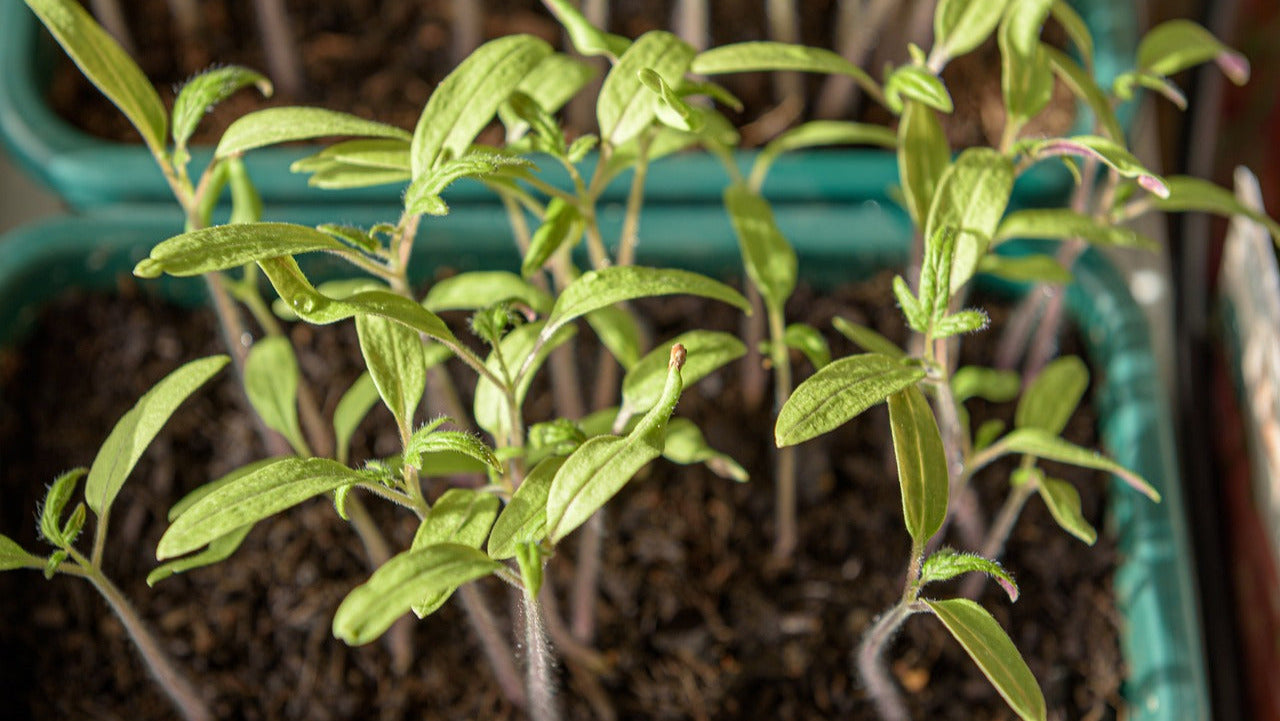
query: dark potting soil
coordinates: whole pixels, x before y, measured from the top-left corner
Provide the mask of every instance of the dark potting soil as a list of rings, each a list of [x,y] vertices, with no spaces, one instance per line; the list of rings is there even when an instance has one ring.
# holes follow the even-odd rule
[[[263,100],[253,91],[242,92],[216,109],[202,125],[195,142],[215,143],[228,124],[248,111],[271,105],[318,105],[412,129],[436,84],[457,64],[450,52],[455,38],[454,2],[447,0],[390,1],[386,0],[286,0],[305,82],[294,94],[280,88],[271,100]],[[197,2],[201,20],[200,33],[184,38],[174,19],[171,0],[139,0],[122,4],[137,48],[135,58],[169,105],[182,82],[213,64],[238,64],[269,73],[253,2],[246,0]],[[1003,125],[999,55],[993,39],[976,52],[953,62],[943,75],[957,110],[942,119],[954,148],[998,143]],[[62,59],[49,94],[56,111],[93,135],[134,143],[139,137],[120,112],[81,76],[68,60]],[[486,40],[514,33],[530,33],[564,48],[561,28],[539,0],[474,0],[483,7],[482,36]],[[710,1],[711,46],[769,38],[765,2]],[[715,78],[744,102],[743,112],[720,108],[736,125],[750,125],[779,105],[769,73],[747,73]],[[610,0],[610,30],[630,37],[672,26],[673,1]],[[839,3],[834,0],[800,0],[796,4],[802,43],[832,49]],[[905,63],[912,4],[905,3],[869,51],[871,75],[879,77],[884,62]],[[1074,120],[1074,102],[1068,89],[1058,82],[1052,106],[1023,131],[1028,135],[1064,133]],[[764,120],[743,135],[749,145],[762,143],[802,117]],[[878,123],[892,122],[884,109],[862,101],[850,117]],[[807,117],[813,114],[825,77],[806,74]],[[1051,22],[1045,40],[1061,47],[1064,33]],[[570,127],[574,134],[593,131],[592,127]]]
[[[755,480],[739,485],[696,468],[656,461],[608,505],[597,646],[610,667],[599,682],[620,719],[876,718],[850,666],[850,654],[869,622],[899,596],[908,548],[883,405],[836,432],[800,447],[801,542],[793,568],[777,571],[769,561],[773,533],[770,413],[743,407],[742,367],[734,364],[687,390],[676,413],[697,420],[713,445],[744,463]],[[346,593],[369,575],[360,543],[326,500],[315,500],[261,523],[228,561],[145,586],[168,507],[186,492],[263,453],[233,375],[226,372],[182,406],[144,457],[115,504],[105,567],[211,702],[219,719],[517,719],[523,716],[504,700],[455,602],[412,627],[416,659],[407,675],[396,677],[383,642],[350,649],[330,634],[331,615]],[[33,513],[55,474],[87,463],[114,422],[149,386],[183,361],[220,351],[210,313],[181,311],[141,296],[126,282],[123,297],[75,296],[54,304],[26,345],[0,359],[0,531],[37,550]],[[142,721],[174,718],[173,710],[144,670],[121,626],[87,583],[63,575],[47,582],[37,571],[0,573],[0,692],[9,719],[115,718]],[[1106,536],[1090,549],[1058,529],[1041,503],[1033,499],[1018,524],[1006,563],[1021,584],[1022,598],[1013,605],[993,586],[983,599],[1026,657],[1059,719],[1116,718],[1123,672],[1110,580],[1118,555]],[[889,652],[893,673],[908,693],[913,719],[1004,719],[1013,715],[936,620],[912,618]],[[883,276],[872,283],[818,297],[803,288],[789,306],[793,317],[827,330],[834,315],[873,325],[893,338],[905,333]],[[294,327],[305,377],[335,379],[316,389],[326,415],[361,368],[350,323],[332,327]],[[640,304],[659,340],[688,329],[687,318],[702,318],[704,328],[737,331],[742,316],[725,306],[668,298]],[[357,436],[353,458],[393,453],[396,445],[389,414],[379,406]],[[1054,468],[1079,487],[1088,519],[1101,523],[1105,478]],[[571,720],[600,717],[583,699],[581,679],[560,670],[561,699]],[[370,502],[394,544],[406,547],[415,528],[411,515]],[[575,539],[570,539],[550,566],[563,610]],[[997,508],[1007,478],[995,470],[977,479],[988,516]],[[1096,443],[1091,410],[1076,415],[1068,435],[1084,445]],[[503,618],[512,607],[503,584],[488,578],[479,584]],[[970,402],[975,422],[1009,410]],[[965,340],[965,359],[978,358],[981,334]],[[837,355],[853,351],[847,341],[828,334]],[[546,398],[533,398],[531,412],[548,406]]]

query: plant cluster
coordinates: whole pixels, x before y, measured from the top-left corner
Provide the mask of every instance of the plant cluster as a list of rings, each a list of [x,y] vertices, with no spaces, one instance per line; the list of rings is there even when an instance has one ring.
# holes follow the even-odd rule
[[[887,70],[882,83],[833,52],[777,42],[740,43],[699,52],[673,34],[655,30],[633,40],[600,31],[566,0],[546,0],[580,54],[610,61],[595,104],[599,133],[570,139],[555,114],[589,84],[592,67],[529,35],[489,41],[464,60],[436,89],[412,132],[333,111],[288,106],[248,113],[226,129],[208,166],[193,176],[187,143],[205,111],[244,87],[272,91],[265,77],[248,69],[222,66],[191,79],[169,110],[129,58],[73,0],[26,0],[69,55],[138,128],[186,217],[186,231],[157,245],[134,269],[137,277],[202,276],[228,337],[241,338],[245,311],[262,335],[250,348],[186,364],[158,384],[115,426],[90,469],[73,470],[53,482],[40,515],[40,533],[56,550],[44,557],[0,536],[0,569],[34,568],[86,578],[101,591],[186,719],[210,718],[200,695],[169,660],[102,569],[111,503],[152,438],[185,398],[228,363],[234,366],[275,454],[192,491],[173,506],[149,583],[229,558],[257,523],[316,496],[328,497],[370,550],[372,574],[345,598],[332,621],[334,636],[359,645],[388,634],[398,664],[409,665],[414,652],[396,623],[410,611],[423,618],[457,596],[508,699],[538,720],[558,717],[552,677],[556,651],[589,673],[603,661],[593,645],[595,586],[601,569],[602,507],[650,462],[702,463],[739,482],[744,469],[708,445],[697,425],[673,414],[684,388],[755,349],[728,333],[695,329],[659,342],[646,338],[631,301],[673,294],[697,295],[751,312],[752,301],[720,281],[680,269],[635,265],[647,168],[661,157],[698,145],[725,161],[724,206],[737,234],[750,293],[762,307],[776,403],[776,560],[786,564],[796,551],[796,445],[837,428],[873,405],[887,402],[909,548],[902,597],[869,627],[854,662],[884,717],[906,719],[904,704],[880,657],[897,628],[914,613],[936,616],[1021,718],[1045,719],[1045,699],[1018,651],[988,611],[967,597],[935,598],[930,584],[972,572],[992,576],[1016,601],[1017,585],[997,560],[1023,505],[1038,495],[1064,530],[1091,545],[1095,538],[1073,486],[1048,474],[1042,460],[1110,471],[1155,501],[1160,496],[1148,482],[1096,452],[1059,437],[1089,383],[1080,359],[1053,357],[1063,285],[1083,244],[1148,245],[1120,223],[1152,209],[1246,213],[1226,191],[1193,178],[1159,178],[1129,153],[1114,107],[1142,86],[1182,103],[1170,75],[1213,59],[1237,82],[1248,74],[1243,60],[1193,23],[1175,20],[1143,38],[1134,68],[1105,90],[1092,79],[1092,40],[1081,18],[1062,0],[939,1],[930,51],[911,46],[911,62]],[[785,307],[797,283],[797,258],[761,190],[774,159],[790,149],[868,143],[897,151],[901,201],[919,231],[918,268],[894,281],[894,297],[914,335],[908,350],[843,319],[835,327],[866,352],[835,360],[817,328],[786,322]],[[732,106],[737,100],[708,77],[747,71],[809,72],[849,77],[897,117],[896,129],[839,120],[805,123],[773,139],[744,174],[734,153],[738,133],[708,100]],[[262,205],[242,157],[263,146],[331,137],[347,138],[293,164],[316,187],[402,187],[399,214],[371,228],[262,222]],[[464,177],[482,182],[502,201],[522,258],[520,272],[465,271],[416,296],[408,268],[413,251],[449,211],[444,190]],[[976,48],[994,33],[1001,51],[1005,130],[999,147],[949,148],[938,120],[953,104],[939,74],[952,59]],[[354,321],[367,371],[345,392],[331,420],[321,417],[280,322],[297,320],[318,324]],[[955,367],[957,338],[987,328],[985,312],[964,307],[968,283],[978,271],[1043,285],[1007,332],[1007,368]],[[1017,176],[1052,157],[1066,162],[1078,181],[1072,208],[1008,209]],[[1022,137],[1021,129],[1046,107],[1055,81],[1065,83],[1092,113],[1096,134],[1058,138]],[[399,432],[400,452],[353,468],[348,459],[351,435],[379,401],[390,410]],[[973,476],[1006,455],[1018,458],[1005,504],[989,524],[973,503]],[[520,592],[519,640],[504,640],[484,597],[469,583],[493,575]],[[545,566],[572,534],[579,545],[568,618],[543,580]],[[387,501],[419,519],[410,548],[391,550],[364,501]],[[621,237],[607,243],[597,213],[607,184],[631,174]],[[574,336],[588,327],[605,350],[589,390],[571,369]],[[976,397],[1017,404],[1012,430],[994,421],[971,429],[964,403]],[[318,251],[339,258],[361,274],[317,284],[297,258]],[[532,423],[523,409],[532,380],[546,368],[558,414]],[[1057,255],[997,253],[1013,238],[1060,239]],[[1068,33],[1075,56],[1041,43],[1041,28],[1052,18]],[[430,381],[448,414],[414,425]],[[450,387],[445,361],[460,362],[474,374],[470,393]],[[802,351],[815,372],[796,385],[791,350]],[[495,118],[506,133],[500,146],[476,143]],[[91,511],[95,519],[91,552],[75,545]],[[451,329],[438,312],[470,313],[466,330]],[[216,209],[229,193],[230,220],[215,225]],[[961,552],[940,545],[952,525]],[[82,478],[84,502],[64,513]],[[1025,352],[1023,373],[1010,369]]]

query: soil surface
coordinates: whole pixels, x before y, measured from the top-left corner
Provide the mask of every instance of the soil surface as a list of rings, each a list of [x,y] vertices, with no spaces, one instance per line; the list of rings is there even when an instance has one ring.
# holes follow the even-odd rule
[[[736,364],[687,389],[676,412],[699,422],[712,444],[745,464],[755,480],[739,485],[696,468],[656,461],[608,505],[597,646],[609,665],[599,683],[619,719],[876,718],[849,662],[862,631],[899,596],[908,548],[883,405],[836,432],[800,447],[802,539],[794,567],[778,571],[769,561],[773,529],[769,409],[743,407],[743,365]],[[263,453],[232,373],[226,372],[182,407],[148,451],[116,502],[105,567],[209,699],[219,719],[520,719],[523,715],[504,700],[455,602],[411,628],[417,656],[409,673],[397,678],[383,642],[352,649],[331,637],[330,620],[340,600],[369,574],[360,544],[329,502],[317,499],[258,525],[235,555],[221,564],[145,586],[168,507],[186,492]],[[177,310],[140,296],[125,282],[122,297],[71,297],[54,304],[29,342],[0,361],[0,531],[39,552],[33,516],[47,484],[64,469],[88,463],[113,423],[153,383],[182,362],[220,351],[210,314]],[[148,678],[120,625],[87,583],[63,575],[46,582],[37,571],[0,573],[0,690],[9,719],[172,719],[174,711]],[[1033,499],[1018,525],[1006,564],[1020,582],[1022,598],[1012,605],[993,584],[983,599],[1026,657],[1043,687],[1053,719],[1116,719],[1123,671],[1110,585],[1117,553],[1106,536],[1090,549],[1058,530],[1041,502]],[[894,674],[908,694],[913,719],[1007,719],[1013,715],[939,623],[924,616],[911,619],[888,653]],[[361,367],[351,324],[294,328],[304,374],[312,380],[327,414]],[[803,288],[789,306],[792,317],[828,330],[833,315],[871,324],[899,340],[905,331],[884,279],[819,298]],[[671,338],[697,316],[706,328],[738,331],[742,316],[727,307],[669,300],[641,305],[656,339]],[[389,415],[379,407],[361,428],[352,457],[357,460],[397,450]],[[1100,527],[1106,480],[1100,475],[1053,469],[1077,483],[1088,519]],[[584,697],[584,678],[560,669],[561,695],[568,719],[600,718]],[[411,516],[368,500],[395,545],[405,547],[415,529]],[[998,508],[1009,466],[982,473],[976,481],[988,516]],[[570,538],[550,570],[563,610],[576,540]],[[510,594],[500,582],[479,582],[500,618],[510,617]],[[1075,417],[1068,435],[1081,444],[1095,443],[1091,410]],[[1012,411],[969,402],[975,422]],[[965,361],[974,360],[987,333],[965,341]],[[853,352],[849,342],[828,334],[836,356]],[[530,401],[531,419],[550,406],[544,396]],[[593,360],[596,351],[580,344],[580,356]],[[812,370],[796,356],[801,378]],[[937,598],[955,592],[939,585]]]
[[[242,92],[216,109],[199,130],[195,142],[214,143],[228,123],[247,112],[270,105],[318,105],[412,129],[434,87],[463,57],[454,45],[463,37],[455,0],[392,1],[388,0],[285,0],[302,77],[300,85],[292,90],[278,81],[276,96],[264,101],[253,91]],[[183,35],[172,9],[182,0],[141,0],[122,4],[136,48],[134,57],[170,106],[177,89],[191,76],[215,64],[238,64],[272,74],[264,49],[261,27],[251,0],[199,2],[200,31]],[[993,39],[977,51],[950,64],[943,76],[957,108],[942,119],[954,148],[998,143],[1003,125],[999,55]],[[807,100],[803,110],[778,109],[782,100],[769,73],[749,73],[716,77],[744,103],[742,112],[722,107],[729,119],[742,127],[746,145],[760,144],[800,120],[813,117],[819,98],[829,91],[824,75],[802,76]],[[139,137],[121,114],[63,57],[49,94],[57,112],[91,134],[134,143]],[[475,0],[482,9],[476,38],[481,41],[515,33],[530,33],[564,49],[560,26],[538,0]],[[709,3],[710,46],[771,38],[764,3],[715,0]],[[908,40],[927,48],[932,25],[911,19],[911,3],[892,14],[868,51],[866,67],[877,78],[886,63],[906,63]],[[673,16],[677,3],[610,0],[609,30],[632,38],[654,29],[680,29]],[[801,43],[834,49],[839,2],[834,0],[801,0],[796,3]],[[1058,82],[1053,104],[1024,131],[1025,135],[1060,134],[1069,129],[1076,110],[1070,92]],[[878,123],[893,123],[888,111],[865,101],[847,106],[843,116]],[[582,112],[568,119],[571,134],[592,132],[594,97]],[[1064,33],[1052,22],[1046,30],[1046,41],[1062,46]]]

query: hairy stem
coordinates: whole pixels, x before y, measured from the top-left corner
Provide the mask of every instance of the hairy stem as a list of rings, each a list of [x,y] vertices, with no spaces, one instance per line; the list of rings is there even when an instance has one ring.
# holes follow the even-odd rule
[[[534,721],[555,721],[561,717],[556,702],[554,684],[552,673],[554,662],[542,620],[537,597],[527,592],[523,596],[522,604],[524,626],[526,661],[526,679],[529,717]]]
[[[913,613],[912,603],[901,601],[879,617],[865,635],[856,653],[857,670],[880,716],[887,721],[908,721],[909,717],[904,702],[888,669],[881,657],[884,649],[905,620]]]

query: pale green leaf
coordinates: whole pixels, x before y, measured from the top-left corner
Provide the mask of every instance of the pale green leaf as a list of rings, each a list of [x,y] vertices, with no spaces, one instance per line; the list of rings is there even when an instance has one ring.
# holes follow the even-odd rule
[[[1105,471],[1113,474],[1154,501],[1160,501],[1160,494],[1139,475],[1095,451],[1078,446],[1037,428],[1019,428],[1004,436],[998,443],[1010,451],[1081,467]]]
[[[462,544],[439,544],[399,553],[383,565],[364,583],[351,591],[337,609],[333,622],[333,635],[351,645],[361,645],[377,638],[414,605],[444,589],[454,588],[497,571],[502,566],[477,549]]]
[[[426,390],[426,367],[422,340],[417,332],[402,324],[380,316],[361,314],[356,316],[356,326],[361,352],[368,370],[381,398],[402,428],[411,427],[416,410]]]
[[[684,386],[691,386],[723,366],[743,356],[747,349],[734,334],[719,331],[691,330],[660,344],[638,361],[624,376],[622,384],[623,405],[629,415],[646,412],[659,402],[668,377],[669,351],[672,345],[679,344],[686,348],[687,358],[681,374]]]
[[[267,458],[251,462],[234,470],[215,480],[201,485],[189,492],[170,508],[166,518],[171,522],[197,502],[217,489],[279,460],[278,458]]]
[[[299,455],[304,453],[306,448],[299,422],[297,406],[299,371],[293,348],[289,340],[281,335],[259,339],[251,348],[244,364],[244,382],[246,394],[250,403],[265,425],[283,435]]]
[[[538,463],[526,476],[498,517],[491,530],[487,547],[490,556],[495,559],[504,560],[515,556],[517,545],[521,543],[538,543],[546,537],[546,502],[554,477],[566,460],[561,457],[550,457]]]
[[[1083,19],[1068,0],[1054,0],[1051,7],[1051,13],[1053,17],[1064,30],[1074,46],[1078,54],[1084,61],[1084,67],[1092,74],[1094,59],[1094,42],[1089,27]]]
[[[894,278],[892,286],[895,297],[898,301],[909,327],[920,332],[925,332],[929,325],[930,314],[911,292],[902,276],[898,275]]]
[[[606,55],[616,58],[622,55],[632,43],[627,38],[606,32],[592,25],[570,0],[546,0],[545,4],[565,28],[574,47],[578,52],[586,56]]]
[[[175,101],[172,111],[172,135],[176,146],[185,147],[195,129],[206,113],[239,90],[252,85],[256,85],[263,96],[270,97],[273,91],[272,83],[264,76],[252,70],[234,65],[213,68],[196,75],[184,84]]]
[[[152,155],[163,157],[168,120],[163,103],[141,70],[121,47],[99,26],[82,6],[72,0],[25,0],[29,6],[88,79],[121,110],[142,136]]]
[[[794,445],[835,429],[872,406],[922,379],[925,375],[924,368],[884,355],[871,353],[847,357],[832,362],[801,383],[783,405],[775,427],[775,442],[778,447]]]
[[[1266,215],[1243,204],[1232,192],[1209,181],[1187,176],[1171,176],[1164,179],[1169,192],[1167,197],[1154,199],[1156,209],[1166,212],[1206,212],[1224,216],[1241,215],[1265,226],[1275,242],[1280,243],[1280,224]]]
[[[881,354],[893,358],[904,358],[907,353],[887,338],[871,328],[849,321],[841,317],[835,317],[832,322],[834,328],[865,352]]]
[[[410,143],[405,138],[362,138],[338,143],[325,148],[317,153],[294,162],[290,167],[291,172],[313,172],[333,163],[383,170],[396,171],[406,174],[410,172],[409,151]]]
[[[948,59],[965,54],[981,45],[996,27],[1004,13],[1008,0],[939,0],[934,13],[934,34],[935,44],[934,53]]]
[[[787,347],[802,352],[813,366],[815,370],[820,369],[831,362],[830,348],[822,334],[815,328],[807,324],[801,323],[788,324],[784,331],[783,341]]]
[[[515,274],[507,271],[473,271],[458,274],[435,283],[422,301],[423,306],[434,312],[453,310],[480,310],[504,302],[523,304],[539,314],[544,314],[552,308],[553,300],[548,293]]]
[[[525,598],[531,602],[536,599],[542,587],[544,575],[544,567],[543,552],[538,544],[530,543],[522,543],[517,546],[516,558],[524,589]]]
[[[1086,135],[1063,138],[1024,141],[1019,146],[1030,156],[1037,159],[1059,156],[1070,156],[1091,157],[1105,164],[1122,177],[1136,179],[1141,186],[1159,198],[1167,197],[1170,192],[1163,179],[1146,169],[1135,156],[1116,142],[1099,136]]]
[[[991,321],[983,310],[967,309],[943,317],[935,323],[930,334],[933,339],[945,338],[957,335],[975,332],[985,329]]]
[[[844,75],[852,78],[875,97],[881,94],[880,88],[865,71],[834,52],[821,48],[769,41],[752,41],[725,45],[701,52],[694,59],[689,69],[693,74],[704,75],[764,71],[793,71]]]
[[[593,311],[585,316],[588,323],[602,343],[624,369],[631,369],[639,359],[643,342],[643,334],[633,314],[619,306],[610,306]]]
[[[547,113],[555,113],[562,107],[595,76],[596,71],[591,65],[561,53],[554,53],[545,57],[517,86],[516,91],[530,98]],[[527,123],[517,117],[508,105],[499,106],[498,114],[507,130],[507,139],[509,143],[523,137],[529,127]]]
[[[659,102],[655,107],[655,118],[662,124],[675,129],[688,132],[696,132],[701,128],[702,118],[658,73],[649,68],[642,68],[638,74],[641,84],[658,97]]]
[[[988,575],[999,584],[1013,602],[1017,601],[1019,594],[1018,588],[1012,577],[998,562],[970,553],[961,553],[948,548],[942,548],[927,557],[922,565],[920,581],[921,586],[930,583],[948,580],[965,573],[978,572]]]
[[[604,79],[597,101],[597,114],[601,138],[612,145],[620,145],[634,138],[653,123],[663,99],[645,87],[641,77],[641,70],[651,70],[669,86],[679,86],[695,54],[694,48],[673,34],[663,31],[650,31],[635,40],[619,58],[617,63]]]
[[[930,238],[942,229],[951,228],[958,232],[950,285],[953,290],[961,288],[972,276],[979,260],[985,253],[1003,215],[1012,191],[1014,172],[1012,160],[990,148],[972,148],[963,152],[941,177],[927,217],[925,237]]]
[[[1004,421],[1000,419],[989,419],[982,423],[974,433],[973,448],[975,452],[979,451],[989,446],[1004,432],[1006,425]]]
[[[1047,106],[1052,97],[1053,77],[1051,65],[1041,48],[1040,37],[1041,30],[1049,14],[1053,0],[1018,0],[1009,6],[998,32],[998,42],[1002,58],[1001,85],[1008,121],[1020,125],[1036,115]]]
[[[907,102],[900,116],[897,135],[898,151],[897,155],[899,176],[904,193],[906,207],[917,227],[923,226],[938,184],[951,161],[951,153],[949,145],[935,111],[921,103]]]
[[[898,137],[892,130],[880,125],[838,120],[814,120],[787,130],[768,143],[755,159],[748,184],[753,189],[759,191],[772,164],[783,153],[806,148],[845,145],[872,145],[893,150],[898,148]]]
[[[412,549],[418,549],[441,543],[456,543],[479,549],[486,539],[499,511],[500,499],[491,493],[470,489],[454,488],[445,491],[422,520],[412,542]]]
[[[308,186],[333,190],[370,187],[393,184],[402,184],[410,179],[409,172],[398,169],[379,168],[350,164],[339,161],[331,161],[314,171],[308,179]],[[447,210],[435,214],[440,215],[446,214]]]
[[[1187,98],[1180,88],[1167,77],[1148,71],[1137,70],[1119,75],[1113,80],[1113,91],[1117,98],[1126,101],[1133,99],[1135,92],[1135,86],[1145,87],[1154,91],[1166,98],[1181,110],[1185,110],[1187,106]]]
[[[1041,476],[1037,489],[1054,519],[1062,529],[1089,545],[1093,545],[1097,538],[1097,530],[1083,517],[1080,494],[1073,485],[1065,481]]]
[[[747,274],[769,307],[780,311],[794,290],[797,278],[798,261],[795,252],[776,224],[770,204],[765,199],[745,185],[740,183],[729,186],[724,193],[724,202],[736,235]]]
[[[516,382],[515,395],[518,404],[522,404],[536,373],[552,350],[570,339],[577,332],[573,326],[563,326],[550,336],[545,336],[545,322],[540,321],[520,326],[506,335],[499,344],[501,358],[505,363],[500,362],[498,353],[491,353],[485,365],[500,378],[508,382]],[[510,419],[504,394],[501,389],[486,377],[481,377],[477,383],[474,400],[474,413],[476,424],[497,439],[505,439],[510,429]],[[518,379],[514,377],[521,365],[527,369]]]
[[[276,107],[251,112],[234,121],[223,134],[215,151],[215,157],[223,158],[258,148],[288,142],[336,136],[353,136],[369,138],[409,139],[409,134],[402,129],[344,113],[325,109],[308,107]]]
[[[556,252],[567,245],[575,245],[581,236],[584,225],[582,217],[575,206],[561,198],[553,198],[547,205],[545,218],[533,235],[521,266],[521,274],[527,278],[537,273]]]
[[[28,553],[9,537],[0,534],[0,571],[4,571],[27,567],[32,564],[40,561],[41,559]]]
[[[439,196],[451,184],[463,178],[484,178],[490,176],[517,173],[533,166],[532,162],[522,157],[477,147],[460,156],[439,160],[435,166],[427,172],[415,176],[405,194],[404,203],[407,212],[411,214],[427,213],[435,215],[447,214],[447,207]]]
[[[252,529],[251,523],[212,540],[204,550],[194,554],[163,563],[148,574],[146,582],[149,587],[153,587],[158,582],[177,574],[218,563],[230,557],[239,547]]]
[[[39,524],[40,533],[48,542],[56,546],[68,546],[70,542],[63,533],[61,517],[66,505],[72,496],[79,481],[88,471],[84,468],[77,468],[62,474],[52,483],[47,492],[41,508]]]
[[[1010,401],[1017,397],[1021,387],[1021,377],[1017,372],[977,366],[963,366],[952,373],[951,382],[953,399],[958,404],[972,398],[978,397],[991,402],[1001,403]]]
[[[426,426],[413,434],[404,450],[404,457],[407,463],[422,468],[425,460],[429,460],[433,455],[448,452],[469,457],[479,461],[490,470],[501,471],[501,464],[491,448],[473,434],[461,431],[435,430],[438,421]]]
[[[950,113],[955,109],[952,100],[945,86],[940,79],[926,68],[914,65],[905,65],[897,67],[885,81],[884,92],[887,106],[896,113],[902,113],[905,101],[915,101],[935,110],[945,113]]]
[[[983,255],[976,272],[994,276],[1008,281],[1025,283],[1066,284],[1072,282],[1073,276],[1053,255],[1035,254],[1013,257],[994,254]]]
[[[257,522],[315,496],[333,491],[342,486],[360,482],[364,478],[360,474],[332,460],[317,458],[306,459],[290,457],[276,460],[217,488],[193,504],[174,520],[159,542],[156,553],[160,561],[193,551],[228,533]]]
[[[1127,247],[1139,247],[1150,250],[1158,250],[1158,244],[1128,228],[1113,225],[1067,208],[1036,208],[1016,211],[1008,214],[1000,224],[993,239],[993,244],[998,244],[1010,239],[1021,238],[1053,239],[1058,240],[1081,239],[1094,244]]]
[[[978,604],[967,599],[924,601],[974,661],[1015,713],[1025,721],[1046,721],[1046,709],[1043,695],[1035,679],[1015,646],[993,617]]]
[[[1097,84],[1090,72],[1083,68],[1067,55],[1058,49],[1042,44],[1041,49],[1058,78],[1064,82],[1074,95],[1084,101],[1092,111],[1101,131],[1107,137],[1115,141],[1122,141],[1125,136],[1108,96]]]
[[[100,517],[107,512],[120,489],[147,447],[182,402],[228,363],[230,359],[226,356],[219,355],[188,362],[169,374],[154,386],[117,422],[97,453],[91,466],[85,486],[85,498],[90,508]]]
[[[949,480],[946,458],[936,420],[925,396],[915,385],[911,384],[889,395],[887,400],[906,527],[913,540],[918,544],[923,544],[939,530],[946,515],[949,495]]]
[[[137,264],[133,272],[139,277],[154,278],[164,273],[176,276],[190,276],[239,267],[252,262],[283,256],[317,251],[346,252],[349,248],[337,239],[312,227],[285,223],[261,222],[218,226],[187,232],[164,241],[153,247],[148,257]]]
[[[1056,359],[1044,367],[1026,388],[1016,410],[1014,424],[1015,428],[1036,428],[1055,435],[1061,433],[1080,402],[1088,387],[1089,375],[1087,367],[1081,359],[1075,356],[1064,356]]]
[[[1247,82],[1250,72],[1248,60],[1241,54],[1224,45],[1207,30],[1195,22],[1183,19],[1176,19],[1162,23],[1146,33],[1139,44],[1137,56],[1139,68],[1164,76],[1170,76],[1201,63],[1214,61],[1233,83],[1241,85]]]
[[[739,482],[749,481],[749,474],[743,467],[727,454],[715,450],[709,445],[698,426],[691,420],[679,417],[670,419],[667,428],[662,456],[673,463],[684,465],[700,463],[719,476]]]
[[[232,207],[229,220],[229,224],[243,224],[260,222],[263,212],[263,202],[240,156],[234,156],[223,161],[227,166],[227,178],[232,200]]]

